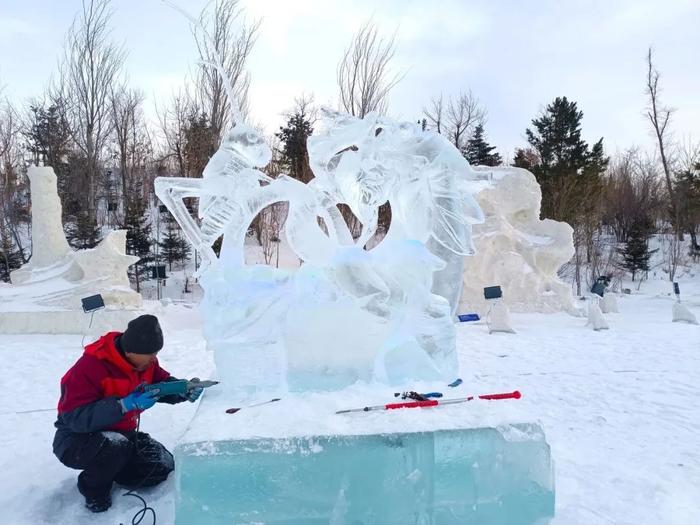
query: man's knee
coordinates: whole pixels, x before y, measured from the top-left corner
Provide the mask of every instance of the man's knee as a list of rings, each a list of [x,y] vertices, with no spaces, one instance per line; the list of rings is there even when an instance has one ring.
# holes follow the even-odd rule
[[[143,459],[150,469],[149,484],[154,485],[158,484],[165,480],[174,469],[174,459],[172,454],[159,442],[152,440],[147,453]]]
[[[101,432],[103,439],[102,449],[100,455],[101,456],[107,458],[114,458],[114,460],[125,463],[131,458],[134,453],[134,446],[123,434],[111,431],[105,431]]]
[[[115,480],[126,487],[149,487],[157,485],[166,480],[168,476],[174,469],[174,459],[172,455],[163,445],[146,434],[141,433],[131,438],[134,446],[134,455],[132,459]]]
[[[72,438],[71,442],[64,454],[59,458],[62,463],[68,467],[82,470],[98,464],[103,465],[107,463],[117,465],[124,465],[133,454],[134,450],[133,446],[125,436],[117,432],[104,431],[85,434],[75,434]]]

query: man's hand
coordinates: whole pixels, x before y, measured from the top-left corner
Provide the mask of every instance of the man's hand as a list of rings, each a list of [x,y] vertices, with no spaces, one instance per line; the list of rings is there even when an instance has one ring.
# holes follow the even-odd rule
[[[186,396],[186,398],[191,402],[195,402],[201,395],[204,389],[200,387],[190,390]]]
[[[120,399],[119,402],[124,413],[134,410],[146,410],[151,407],[156,403],[157,399],[152,392],[144,392],[137,390],[125,397]]]
[[[199,387],[198,387],[188,391],[188,392],[185,396],[190,402],[194,402],[200,397],[204,390],[203,388]],[[196,377],[191,379],[192,382],[196,382],[200,381],[200,379]]]

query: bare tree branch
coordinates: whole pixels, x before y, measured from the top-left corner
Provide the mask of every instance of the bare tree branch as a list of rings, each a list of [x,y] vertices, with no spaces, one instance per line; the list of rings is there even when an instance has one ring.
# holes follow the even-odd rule
[[[243,118],[247,118],[249,110],[248,94],[250,82],[250,76],[246,69],[246,64],[255,43],[260,25],[260,20],[247,25],[243,19],[238,0],[217,0],[201,12],[199,23],[204,31],[193,30],[201,63],[197,83],[197,96],[202,109],[207,113],[217,137],[217,145],[220,140],[223,130],[230,126],[233,113],[231,104],[236,104]],[[235,100],[230,100],[224,80],[214,64],[219,63],[229,78]]]
[[[665,177],[674,223],[674,227],[679,238],[682,238],[682,234],[679,217],[678,205],[671,177],[671,169],[668,155],[669,137],[666,130],[674,111],[672,108],[661,106],[659,98],[659,81],[660,75],[653,65],[652,56],[652,49],[648,48],[647,61],[648,68],[647,75],[646,92],[648,96],[648,104],[646,115],[650,122],[654,131],[658,144],[661,161]]]
[[[123,87],[113,92],[110,98],[115,142],[116,142],[122,188],[122,198],[123,212],[125,213],[129,204],[130,195],[135,190],[137,175],[144,175],[146,159],[150,156],[151,146],[150,137],[146,129],[142,108],[144,95],[138,90]]]
[[[445,135],[460,151],[470,137],[473,130],[478,124],[485,124],[486,112],[472,91],[460,92],[455,98],[449,96],[445,102],[442,94],[438,97],[433,97],[429,106],[423,109],[428,125],[437,132]]]
[[[162,136],[165,142],[166,154],[164,158],[172,158],[175,160],[177,172],[180,177],[187,177],[185,158],[186,132],[187,128],[188,118],[192,111],[193,103],[192,99],[186,88],[173,94],[168,107],[161,109],[157,108],[158,119]]]
[[[66,116],[69,123],[74,143],[86,158],[87,168],[85,175],[86,205],[89,219],[94,222],[96,214],[96,189],[98,165],[106,142],[112,130],[111,110],[109,97],[121,71],[125,56],[124,48],[115,44],[110,40],[109,25],[111,14],[109,7],[109,0],[83,0],[82,8],[69,29],[65,45],[63,61],[60,66],[58,83],[55,87],[54,96],[66,101]]]
[[[341,109],[352,115],[362,118],[368,113],[374,111],[384,114],[388,106],[388,95],[391,89],[403,78],[403,74],[389,75],[389,66],[395,52],[395,34],[388,40],[379,37],[378,30],[371,20],[362,26],[345,52],[337,68],[337,83],[339,88]]]
[[[451,141],[458,149],[462,149],[473,128],[479,123],[483,124],[485,119],[485,111],[480,105],[478,100],[473,94],[471,90],[464,92],[460,92],[456,99],[450,99],[447,106],[447,120],[449,137]]]
[[[443,96],[442,94],[438,97],[433,97],[429,108],[424,108],[423,112],[429,124],[438,134],[442,134],[444,123],[444,111]]]
[[[0,263],[4,266],[7,273],[12,269],[7,250],[11,248],[12,241],[16,245],[22,262],[27,262],[23,246],[23,239],[20,230],[20,218],[23,208],[21,194],[25,188],[22,182],[22,173],[23,155],[20,139],[22,128],[22,123],[18,112],[8,100],[0,100]]]

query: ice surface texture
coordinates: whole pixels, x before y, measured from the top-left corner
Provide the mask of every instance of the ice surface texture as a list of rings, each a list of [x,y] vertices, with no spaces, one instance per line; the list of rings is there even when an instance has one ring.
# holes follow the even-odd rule
[[[341,388],[358,380],[398,382],[408,379],[453,380],[457,373],[453,316],[460,294],[464,255],[472,254],[471,225],[484,219],[480,208],[472,196],[475,174],[460,153],[443,136],[409,123],[398,123],[372,113],[361,119],[325,109],[320,124],[308,141],[309,159],[315,178],[306,184],[284,175],[273,179],[258,170],[271,160],[270,149],[254,129],[241,122],[230,130],[204,171],[202,179],[157,178],[156,192],[177,219],[191,243],[204,255],[206,268],[201,272],[204,291],[205,337],[216,355],[217,367],[224,384],[243,388],[272,389],[287,385],[295,390]],[[296,273],[263,266],[244,265],[244,242],[249,226],[260,211],[277,202],[288,202],[285,232],[288,243],[304,264]],[[382,242],[370,250],[364,247],[376,232],[379,206],[387,202],[391,205],[392,223]],[[336,205],[346,204],[363,225],[359,237],[355,240]],[[187,211],[182,198],[199,197],[199,224]],[[221,255],[217,259],[210,245],[223,234]]]
[[[481,428],[428,432],[234,441],[182,445],[176,449],[179,489],[176,524],[205,523],[209,524],[254,523],[297,525],[318,523],[338,525],[363,524],[399,525],[546,524],[554,511],[554,488],[550,450],[538,425],[514,425],[501,428]]]

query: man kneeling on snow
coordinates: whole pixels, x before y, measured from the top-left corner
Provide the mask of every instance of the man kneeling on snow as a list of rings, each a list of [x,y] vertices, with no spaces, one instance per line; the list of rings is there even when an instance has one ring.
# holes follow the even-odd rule
[[[140,414],[158,402],[177,403],[188,400],[193,402],[201,395],[202,389],[192,390],[188,396],[173,395],[156,398],[149,392],[141,392],[139,385],[176,380],[159,365],[156,355],[163,346],[163,336],[157,318],[151,315],[143,315],[129,322],[125,333],[110,332],[86,347],[83,355],[61,379],[61,396],[59,400],[53,451],[64,465],[82,471],[78,477],[78,489],[85,498],[87,508],[94,512],[106,511],[111,505],[111,489],[114,481],[130,489],[155,486],[165,480],[174,467],[173,456],[164,446],[145,433],[138,431]]]

